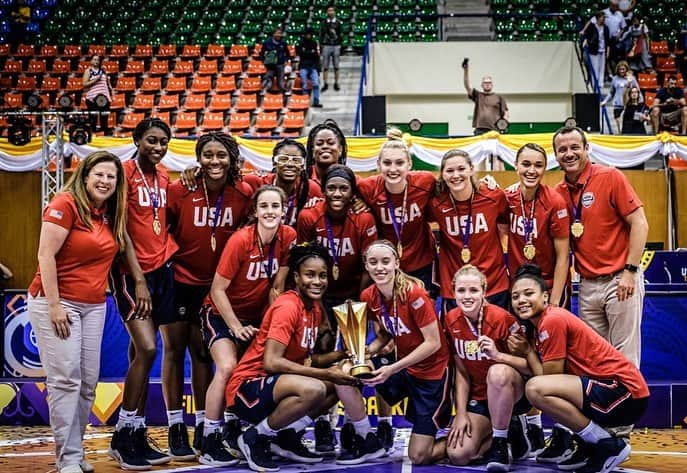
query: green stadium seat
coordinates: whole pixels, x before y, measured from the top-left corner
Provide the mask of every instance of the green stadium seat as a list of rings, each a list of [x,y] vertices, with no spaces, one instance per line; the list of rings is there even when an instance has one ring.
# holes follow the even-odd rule
[[[355,36],[351,44],[354,48],[360,48],[364,47],[365,43],[365,37],[363,36]]]
[[[393,42],[394,40],[394,36],[393,34],[385,33],[378,33],[376,36],[375,40],[378,42]]]
[[[183,22],[185,23],[180,23],[177,27],[175,32],[178,34],[187,35],[189,35],[194,32],[194,23],[190,22]],[[182,43],[180,44],[184,44],[186,43]]]
[[[415,7],[417,3],[416,0],[400,0],[398,1],[399,7]],[[507,1],[505,0],[495,0],[498,1]],[[494,3],[492,0],[492,4]]]
[[[395,30],[395,26],[393,22],[391,21],[385,20],[383,21],[379,21],[376,26],[376,30],[378,34],[386,34],[393,33]]]
[[[397,25],[397,30],[399,34],[399,35],[408,34],[412,33],[413,39],[414,37],[415,30],[415,26],[413,23],[407,22],[402,22]]]
[[[225,14],[225,20],[228,21],[239,21],[243,19],[245,12],[245,11],[235,8],[233,8],[228,10]]]
[[[246,16],[246,20],[249,21],[259,21],[261,22],[264,18],[264,12],[260,10],[250,9],[252,10],[249,10]]]
[[[515,20],[512,18],[507,19],[499,19],[495,21],[495,28],[497,33],[509,33],[515,30],[516,28]]]
[[[564,19],[561,25],[561,27],[562,31],[567,32],[577,32],[578,28],[577,22],[573,19]]]
[[[540,40],[545,41],[560,41],[562,36],[558,33],[554,33],[548,32],[546,33],[542,33],[540,36]]]
[[[525,32],[520,34],[518,39],[521,41],[537,41],[537,34],[534,32]]]
[[[160,20],[155,23],[155,25],[153,29],[153,37],[157,36],[162,34],[167,35],[172,32],[172,28],[171,26],[167,21],[163,20]]]
[[[226,36],[227,35],[232,36],[239,32],[239,25],[236,23],[231,22],[233,23],[226,23],[220,26],[219,30],[219,34],[222,36]]]
[[[190,9],[186,9],[183,14],[181,21],[185,22],[198,21],[204,13],[199,10]]]
[[[544,32],[558,31],[559,28],[557,20],[552,18],[543,18],[539,20],[539,29]]]
[[[248,22],[243,24],[242,33],[245,34],[254,36],[262,31],[262,26],[260,23]]]
[[[409,34],[403,33],[405,34],[399,34],[398,39],[399,42],[414,42],[416,41],[416,37],[414,33],[413,34]]]
[[[536,20],[533,18],[523,18],[518,21],[516,26],[516,30],[521,33],[526,32],[531,32],[535,31],[537,27]]]
[[[309,12],[307,8],[303,7],[294,7],[291,12],[290,21],[306,21],[309,15]]]
[[[208,33],[196,33],[193,38],[193,42],[202,46],[206,46],[211,43],[214,42],[215,36],[214,34]]]

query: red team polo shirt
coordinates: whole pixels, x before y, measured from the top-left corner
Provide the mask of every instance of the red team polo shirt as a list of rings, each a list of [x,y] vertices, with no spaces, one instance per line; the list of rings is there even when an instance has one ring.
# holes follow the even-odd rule
[[[425,208],[433,193],[436,180],[432,173],[425,171],[411,171],[407,176],[408,185],[407,200],[405,212],[405,223],[402,228],[401,239],[403,246],[403,253],[401,261],[401,267],[403,271],[410,272],[423,268],[433,263],[435,255],[435,241],[428,222]],[[375,217],[380,238],[384,238],[396,244],[398,241],[391,218],[391,213],[387,204],[387,194],[385,190],[384,179],[381,175],[376,175],[358,181],[358,192],[366,202]],[[404,212],[402,207],[404,192],[397,194],[391,194],[391,202],[399,230],[401,229],[400,219]]]
[[[358,214],[349,209],[343,221],[330,220],[339,269],[339,278],[335,281],[330,270],[327,295],[333,298],[341,298],[358,297],[361,279],[364,271],[363,260],[363,253],[370,244],[378,238],[374,218],[369,212]],[[325,222],[326,202],[321,200],[313,208],[305,209],[299,214],[297,226],[298,242],[306,242],[315,239],[332,251]]]
[[[470,263],[487,276],[487,296],[509,290],[509,283],[503,259],[503,253],[497,224],[506,224],[508,220],[508,205],[505,194],[500,188],[491,190],[484,184],[480,184],[479,189],[474,195],[472,205],[472,220],[468,245],[471,252]],[[432,198],[428,207],[429,218],[438,224],[441,234],[439,258],[439,268],[441,284],[441,297],[455,299],[452,283],[455,272],[464,265],[461,258],[461,251],[463,247],[463,235],[466,230],[468,217],[469,201],[455,201],[455,209],[447,191],[440,195]]]
[[[525,241],[522,195],[520,189],[505,192],[510,209],[510,218],[508,248],[508,259],[510,274],[515,275],[518,268],[526,262],[531,262],[540,266],[543,277],[550,289],[553,285],[556,257],[554,242],[554,238],[568,238],[570,233],[570,223],[566,203],[560,195],[547,185],[540,184],[534,204],[533,244],[536,250],[535,257],[531,261],[526,259],[523,252]],[[525,216],[529,219],[532,209],[532,201],[524,201]]]
[[[408,292],[405,303],[397,302],[399,336],[396,337],[397,354],[399,359],[405,357],[424,341],[421,329],[433,323],[437,323],[441,345],[439,350],[417,364],[407,368],[408,373],[417,378],[427,380],[441,380],[448,363],[449,355],[446,338],[441,334],[438,317],[435,312],[433,303],[427,294],[425,290],[414,284],[412,289]],[[368,316],[378,321],[383,328],[385,325],[380,300],[380,292],[374,284],[362,291],[361,301],[367,303]],[[392,301],[385,300],[393,324],[395,324]]]
[[[151,198],[141,175],[137,169],[135,159],[131,159],[122,163],[127,181],[128,192],[127,203],[127,230],[143,273],[148,273],[161,267],[177,251],[178,246],[167,230],[167,218],[166,214],[167,200],[167,188],[169,184],[169,179],[166,169],[161,166],[157,166],[156,171],[160,195],[158,214],[162,227],[161,235],[156,235],[153,230],[154,215]],[[154,173],[146,173],[145,177],[149,188],[154,191]],[[124,263],[123,267],[128,271]]]
[[[578,318],[566,310],[558,307],[548,306],[543,312],[538,322],[535,334],[535,347],[539,354],[543,363],[550,361],[565,359],[565,373],[577,376],[586,376],[600,380],[618,380],[627,387],[633,398],[637,399],[649,396],[649,389],[640,371],[622,354]]]
[[[270,173],[263,176],[255,174],[249,174],[244,176],[244,180],[252,187],[253,191],[255,191],[264,185],[275,185],[277,173]],[[304,209],[312,207],[316,203],[323,198],[320,184],[313,180],[309,179],[308,200],[303,207]],[[287,196],[287,213],[290,217],[288,225],[296,227],[296,213],[298,194],[297,196],[300,183],[300,177],[296,183],[291,205],[289,205],[290,196]]]
[[[118,246],[112,231],[112,223],[104,209],[91,211],[92,230],[88,228],[80,218],[73,196],[66,191],[56,195],[43,212],[43,222],[53,223],[69,231],[64,243],[55,256],[59,297],[74,302],[96,304],[105,302],[106,298],[107,278],[112,262],[118,251]],[[39,267],[27,291],[34,297],[45,296]]]
[[[268,339],[275,340],[287,347],[283,357],[295,363],[303,364],[308,355],[314,348],[319,325],[322,321],[322,315],[320,311],[320,305],[316,303],[311,310],[306,309],[302,299],[296,292],[291,290],[284,293],[278,297],[266,312],[257,335],[250,345],[234,371],[225,391],[227,406],[234,406],[234,399],[239,388],[244,381],[253,378],[267,376],[267,372],[263,369],[263,362],[265,346]]]
[[[257,234],[256,225],[250,225],[239,230],[230,237],[225,246],[216,269],[216,273],[232,282],[226,291],[227,296],[237,317],[241,322],[255,324],[260,321],[264,311],[268,304],[271,283],[265,270],[269,263],[269,245],[263,246],[263,260],[257,242]],[[275,277],[280,268],[287,265],[288,253],[296,238],[296,231],[289,226],[281,225],[275,237],[274,244],[274,257],[272,263],[272,277]],[[210,295],[207,295],[204,304],[212,304],[213,315],[219,313]]]
[[[469,375],[470,392],[469,399],[480,400],[487,400],[487,388],[486,379],[489,368],[496,363],[480,351],[476,354],[468,354],[465,349],[465,342],[478,339],[472,331],[471,326],[460,308],[455,308],[446,314],[444,320],[444,327],[446,335],[450,341],[455,355],[461,360]],[[520,324],[509,312],[493,304],[486,304],[484,307],[482,327],[482,335],[486,335],[493,340],[498,350],[503,353],[509,353],[507,346],[507,339],[510,334],[520,330]],[[473,329],[478,330],[476,321]]]
[[[210,285],[224,247],[228,239],[246,219],[251,204],[252,190],[249,185],[241,181],[237,182],[235,186],[226,185],[223,192],[223,199],[215,233],[216,241],[216,251],[212,251],[210,244],[213,224],[216,210],[215,206],[219,193],[208,190],[209,204],[206,200],[201,178],[198,178],[196,191],[191,191],[178,180],[168,186],[168,220],[179,249],[174,258],[175,264],[175,280],[185,284],[197,286]]]
[[[623,219],[643,205],[641,201],[625,176],[618,169],[587,163],[576,184],[571,184],[564,180],[554,188],[563,198],[567,205],[571,224],[574,220],[573,206],[581,201],[581,221],[584,226],[584,232],[580,238],[571,237],[571,247],[574,253],[576,270],[583,278],[591,278],[608,275],[621,271],[626,263],[629,247],[630,226]]]

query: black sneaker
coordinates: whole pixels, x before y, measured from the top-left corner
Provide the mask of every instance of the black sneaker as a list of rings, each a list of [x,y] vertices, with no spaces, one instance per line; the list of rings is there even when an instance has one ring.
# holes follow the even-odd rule
[[[248,463],[250,469],[257,472],[275,472],[279,471],[279,467],[272,459],[270,448],[270,438],[266,436],[258,434],[255,427],[251,427],[238,437],[238,445]]]
[[[315,447],[315,451],[321,453],[331,453],[335,451],[335,438],[330,422],[324,419],[318,419],[315,423],[314,427]]]
[[[385,449],[387,454],[392,452],[394,448],[394,432],[392,426],[386,421],[378,422],[376,434]]]
[[[508,441],[506,438],[500,437],[494,437],[490,446],[483,456],[482,462],[486,463],[487,471],[495,471],[506,472],[510,470],[511,460]]]
[[[355,429],[352,423],[348,422],[342,426],[340,433],[340,442],[342,451],[352,450],[353,446],[354,440],[356,434]]]
[[[222,443],[221,432],[217,431],[204,437],[202,442],[203,448],[201,455],[199,457],[199,462],[204,465],[217,466],[222,467],[235,465],[239,463],[239,459],[235,457],[225,449]]]
[[[511,450],[512,457],[514,461],[522,460],[527,458],[531,449],[530,441],[526,433],[527,427],[525,416],[513,416],[509,425],[508,440]]]
[[[275,439],[271,442],[270,447],[272,453],[286,459],[301,463],[306,463],[311,464],[320,462],[324,459],[319,455],[313,453],[307,448],[303,442],[303,436],[306,431],[297,432],[292,428],[280,430]]]
[[[536,458],[537,462],[548,463],[559,463],[568,459],[573,455],[574,445],[571,432],[556,426],[554,426],[552,433],[545,448]]]
[[[530,458],[534,458],[538,455],[544,450],[545,446],[545,442],[543,429],[539,426],[535,424],[527,424],[527,436],[530,442],[531,449],[529,455]]]
[[[186,425],[182,423],[174,423],[168,430],[168,440],[169,454],[174,460],[181,461],[191,461],[195,460],[196,456],[194,452],[190,447],[187,429]]]
[[[133,434],[135,447],[140,455],[141,455],[152,465],[159,465],[169,463],[172,457],[162,452],[162,451],[154,440],[149,438],[147,434],[147,428],[145,427],[135,428]],[[152,442],[155,448],[149,444]]]
[[[586,465],[575,472],[579,473],[608,473],[627,459],[631,452],[631,447],[622,438],[614,437],[604,439],[600,440],[597,444],[589,445],[591,456]]]
[[[336,464],[350,465],[354,465],[377,459],[385,455],[386,451],[379,439],[373,432],[369,432],[364,440],[361,435],[355,434],[353,441],[353,448],[342,452],[336,460]]]
[[[339,91],[340,89],[340,87],[338,83],[335,83],[334,85],[334,89],[335,91]]]
[[[200,422],[194,429],[194,436],[193,440],[192,447],[196,455],[200,455],[202,450],[202,446],[204,426],[204,422]]]
[[[573,455],[568,459],[558,463],[558,469],[564,471],[575,471],[583,467],[588,463],[590,452],[589,445],[576,435],[574,435],[574,448]]]
[[[312,106],[316,108],[322,108],[323,106],[322,104],[318,102],[314,102]]]
[[[151,465],[138,451],[135,447],[133,434],[134,430],[133,427],[125,427],[120,430],[114,430],[108,451],[108,455],[116,461],[117,461],[122,469],[131,470],[142,471],[151,469]]]
[[[329,87],[327,83],[325,83],[321,90],[321,92],[323,92],[327,91]]]
[[[224,424],[222,432],[222,441],[224,448],[237,458],[243,459],[243,455],[238,445],[238,437],[243,433],[241,423],[239,419],[232,419]]]

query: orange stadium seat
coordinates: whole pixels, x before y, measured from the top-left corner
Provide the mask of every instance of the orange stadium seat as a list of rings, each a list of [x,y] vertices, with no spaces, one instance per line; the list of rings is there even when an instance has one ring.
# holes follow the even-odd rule
[[[110,110],[116,111],[123,110],[126,106],[126,95],[123,93],[113,93],[112,100],[110,106]]]
[[[191,44],[184,45],[182,50],[181,57],[185,59],[194,59],[199,58],[201,54],[201,50],[199,45]]]
[[[657,75],[654,73],[638,73],[637,79],[640,89],[645,90],[656,90],[658,87]]]
[[[20,76],[17,80],[16,90],[26,92],[32,92],[37,90],[37,81],[35,77],[24,76]]]
[[[650,92],[648,91],[643,93],[644,97],[644,102],[647,107],[651,108],[653,104],[656,97],[656,92]]]
[[[257,94],[243,94],[238,97],[236,104],[236,111],[254,111],[257,107]]]
[[[291,88],[291,91],[300,93],[303,89],[302,85],[302,81],[300,75],[297,75],[295,79]]]
[[[4,104],[5,108],[14,109],[19,109],[23,107],[23,93],[16,93],[6,92],[4,95]]]
[[[170,59],[176,57],[177,51],[176,45],[170,44],[166,44],[164,45],[160,45],[157,52],[156,57],[159,58],[165,58]]]
[[[236,90],[235,76],[221,76],[217,78],[215,88],[215,92],[220,93],[230,93]]]
[[[91,57],[95,55],[101,56],[102,57],[106,55],[106,46],[101,44],[101,45],[90,44],[88,49],[87,56]]]
[[[254,58],[258,58],[260,57],[260,53],[262,48],[262,44],[260,43],[256,43],[253,48],[251,56]]]
[[[113,45],[110,52],[109,57],[116,58],[128,58],[129,54],[129,46],[125,44],[119,44],[117,45]]]
[[[287,44],[287,49],[291,58],[295,58],[296,56],[296,52],[295,45],[291,44]]]
[[[190,111],[199,111],[205,109],[206,95],[204,94],[189,94],[186,98],[184,105],[184,109]]]
[[[155,96],[151,94],[142,94],[138,93],[135,97],[133,104],[133,109],[139,111],[150,111],[154,106],[154,102]]]
[[[230,94],[216,94],[212,96],[208,109],[208,110],[213,111],[227,111],[231,109],[232,103],[232,99]]]
[[[252,59],[251,60],[246,71],[248,75],[262,75],[266,73],[266,68],[261,60]]]
[[[683,77],[681,73],[676,73],[675,75],[677,79],[677,87],[683,89],[685,88],[684,81]]]
[[[199,64],[197,72],[200,75],[216,75],[218,72],[218,67],[217,60],[213,59],[202,59]]]
[[[167,93],[182,93],[186,92],[186,77],[170,77],[167,82],[165,89]]]
[[[172,73],[177,76],[184,75],[188,75],[193,74],[193,61],[178,60],[175,64]]]
[[[176,117],[176,120],[174,125],[176,130],[190,130],[194,129],[197,125],[197,112],[179,112]]]
[[[162,88],[161,82],[161,77],[152,77],[144,77],[141,86],[140,91],[148,93],[156,93],[160,92]]]
[[[52,65],[51,74],[56,75],[65,75],[69,73],[71,69],[71,65],[69,61],[67,61],[56,59]]]
[[[145,71],[145,65],[143,60],[130,59],[127,63],[125,68],[122,74],[129,75],[142,75]]]
[[[167,124],[171,126],[171,122],[170,113],[169,111],[163,111],[155,110],[151,112],[151,117],[153,118],[157,118],[161,120]]]
[[[41,75],[46,73],[47,69],[46,61],[42,59],[31,59],[28,64],[27,69],[25,73],[33,75]]]
[[[62,57],[65,58],[77,58],[81,56],[81,46],[77,45],[65,45],[63,49]]]
[[[212,81],[210,76],[197,76],[193,78],[191,86],[191,91],[194,93],[207,93],[211,91],[212,85]]]
[[[226,60],[224,64],[221,74],[226,76],[229,75],[235,75],[240,74],[243,72],[241,60]]]
[[[232,112],[230,116],[229,127],[230,131],[243,131],[247,130],[250,126],[250,114],[246,112]]]
[[[148,59],[152,57],[153,53],[153,49],[152,45],[145,45],[137,44],[132,55],[135,59]]]
[[[225,49],[224,45],[214,44],[208,44],[205,54],[205,57],[209,59],[216,59],[224,57],[225,53]]]
[[[109,74],[118,74],[120,70],[119,65],[119,61],[113,60],[107,60],[102,62],[102,68]]]
[[[136,89],[136,77],[132,76],[122,76],[118,78],[116,85],[114,89],[120,92],[134,92]]]
[[[5,43],[1,44],[0,45],[0,57],[8,57],[10,54],[10,45]]]
[[[309,95],[299,94],[292,94],[288,102],[287,107],[290,110],[294,111],[307,110],[310,105],[310,99]]]
[[[66,89],[64,89],[68,92],[77,92],[83,90],[83,88],[82,77],[78,76],[68,77],[67,82]]]
[[[277,111],[281,110],[284,106],[284,99],[283,94],[277,94],[267,93],[264,97],[262,105],[262,111]]]
[[[662,40],[664,41],[651,41],[650,49],[650,53],[655,56],[668,55],[670,54],[669,46],[668,45],[668,41]]]
[[[221,130],[224,128],[224,112],[205,112],[204,116],[202,120],[201,127],[204,131]]]
[[[90,61],[89,61],[83,60],[85,61],[79,61],[77,68],[77,74],[81,76],[83,75],[86,70],[90,67]]]
[[[277,126],[277,116],[276,112],[261,112],[257,114],[255,125],[255,128],[259,130],[274,130]]]
[[[61,79],[58,77],[44,76],[41,83],[41,92],[58,92],[61,88]]]
[[[163,110],[175,110],[179,109],[179,94],[172,94],[170,95],[161,95],[158,104],[158,109]]]
[[[658,72],[669,73],[673,73],[677,72],[677,68],[676,63],[674,57],[664,57],[658,56],[660,57],[656,57],[656,69]]]
[[[261,91],[262,87],[262,81],[260,77],[252,77],[248,76],[250,77],[246,77],[242,80],[241,87],[241,92],[247,94],[253,94]]]
[[[284,116],[282,123],[282,127],[285,129],[299,129],[305,127],[305,120],[303,111],[288,111]]]
[[[145,113],[133,112],[129,112],[124,115],[124,118],[121,124],[121,128],[125,130],[131,130],[135,129],[139,122],[141,122],[145,117]]]
[[[58,53],[58,49],[56,45],[42,45],[40,51],[38,55],[38,57],[44,58],[48,58],[53,59],[57,57]]]
[[[169,64],[167,60],[153,60],[150,65],[149,74],[152,75],[167,75],[169,72]]]
[[[34,56],[35,54],[34,46],[29,44],[19,44],[14,54],[14,58],[29,58]]]
[[[232,59],[244,59],[248,58],[248,47],[245,45],[232,45],[230,49],[229,56]]]
[[[4,67],[2,72],[6,74],[20,74],[22,71],[22,62],[18,60],[7,59],[5,62]]]

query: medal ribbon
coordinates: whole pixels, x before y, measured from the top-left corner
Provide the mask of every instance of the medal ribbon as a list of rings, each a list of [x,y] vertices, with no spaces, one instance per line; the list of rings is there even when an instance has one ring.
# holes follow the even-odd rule
[[[331,223],[326,213],[324,217],[325,219],[325,224],[329,246],[330,253],[332,256],[335,265],[339,265],[338,249],[335,244],[335,240]]]
[[[158,209],[160,205],[159,193],[160,193],[156,170],[153,171],[153,180],[154,192],[150,187],[144,174],[140,166],[138,158],[135,158],[134,160],[138,173],[141,175],[143,184],[150,197],[153,211],[154,219],[159,221],[158,213]]]
[[[395,209],[392,202],[392,197],[389,191],[385,187],[386,201],[386,205],[388,210],[390,214],[390,218],[394,229],[395,234],[397,238],[397,243],[402,245],[402,239],[401,239],[406,217],[406,211],[408,188],[408,184],[406,183],[403,196],[401,221],[400,224],[397,222],[395,214]]]
[[[395,290],[392,294],[393,302],[393,315],[395,319],[395,326],[391,320],[391,316],[384,300],[384,297],[380,290],[380,305],[383,317],[383,323],[386,329],[395,339],[398,333],[398,316],[397,305],[395,295]]]
[[[283,222],[284,224],[289,225],[290,225],[292,216],[292,214],[295,204],[295,195],[296,191],[294,188],[294,190],[288,198],[287,205],[287,209],[284,215]]]
[[[465,315],[464,316],[472,333],[477,339],[481,336],[484,316],[484,304],[483,302],[479,312],[478,321],[478,325],[476,330],[470,318]]]
[[[223,197],[225,186],[222,186],[219,192],[215,205],[215,212],[212,223],[211,230],[211,236],[215,236],[217,226],[220,219],[220,214],[223,202]],[[204,194],[208,211],[209,214],[211,209],[205,177],[202,179],[203,185]]]
[[[469,240],[471,232],[472,208],[473,199],[474,195],[474,188],[469,199],[468,218],[466,224],[466,231],[461,233],[462,241],[464,248],[469,248]],[[459,218],[460,216],[457,209],[456,203],[451,193],[449,191],[449,195],[454,211]],[[458,226],[460,229],[460,224]]]
[[[590,174],[587,178],[580,192],[580,196],[578,200],[577,204],[575,204],[575,200],[570,186],[568,186],[568,189],[571,201],[573,205],[574,218],[574,222],[581,222],[582,204],[582,197],[591,177],[591,168],[590,170]]]
[[[261,265],[265,271],[265,272],[270,283],[272,282],[272,271],[275,249],[277,236],[276,233],[270,244],[269,252],[268,257],[268,264],[266,268],[264,261],[265,260],[264,251],[260,235],[257,229],[257,223],[255,231],[257,239],[257,242],[261,260]]]
[[[525,199],[523,194],[521,192],[521,210],[524,222],[524,237],[525,243],[530,244],[532,243],[532,235],[534,228],[534,218],[536,198],[538,191],[538,187],[533,198],[529,219],[526,215],[525,208]]]

